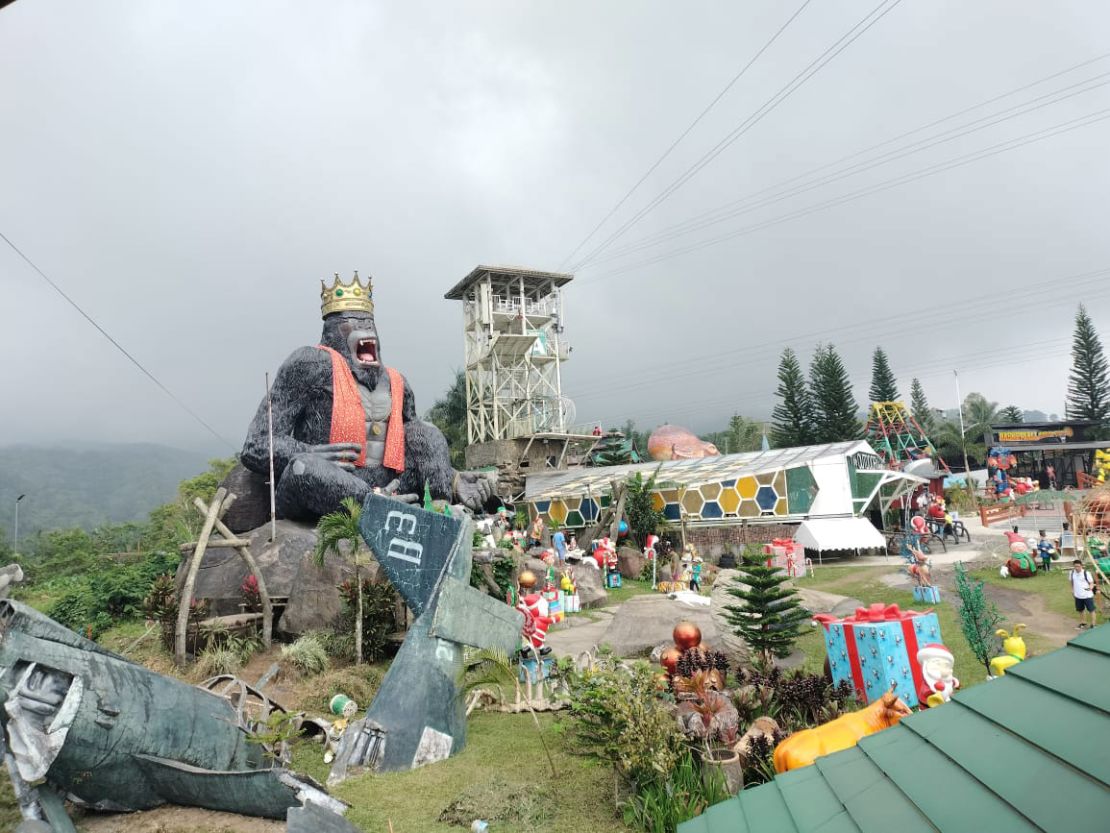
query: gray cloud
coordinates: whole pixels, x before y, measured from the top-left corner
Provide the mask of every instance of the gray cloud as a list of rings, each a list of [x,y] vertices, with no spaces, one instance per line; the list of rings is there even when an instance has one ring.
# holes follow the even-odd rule
[[[163,381],[237,446],[270,372],[294,348],[318,337],[317,278],[357,268],[374,274],[385,357],[411,377],[421,409],[429,406],[462,361],[461,314],[441,294],[477,262],[508,262],[553,269],[797,6],[699,3],[331,3],[315,7],[286,2],[92,4],[23,0],[0,11],[0,228]],[[734,413],[768,414],[779,341],[790,338],[805,358],[819,336],[839,344],[865,398],[870,351],[882,342],[906,393],[916,373],[937,406],[955,404],[950,367],[960,365],[963,389],[1046,411],[1061,411],[1073,307],[1084,298],[1102,331],[1110,321],[1109,284],[1060,279],[1110,266],[1105,224],[1107,121],[616,276],[605,275],[631,262],[790,212],[1110,106],[1108,86],[619,261],[582,270],[567,292],[568,327],[575,349],[563,382],[582,419],[676,421],[710,429]],[[1091,2],[913,2],[906,0],[620,241],[631,241],[1107,51],[1110,11]],[[146,380],[5,247],[0,246],[0,421],[7,441],[140,439],[182,446],[213,446],[212,439]],[[814,2],[637,193],[600,239],[661,190],[875,4]],[[1110,69],[1110,59],[994,106],[999,109]],[[961,301],[989,293],[997,303],[967,309]]]

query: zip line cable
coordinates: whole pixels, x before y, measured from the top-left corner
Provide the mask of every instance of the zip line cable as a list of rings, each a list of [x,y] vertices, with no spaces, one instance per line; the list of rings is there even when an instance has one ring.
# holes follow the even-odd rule
[[[805,0],[802,4],[725,86],[715,97],[670,145],[640,178],[563,260],[559,267],[561,270],[625,203],[686,137],[746,73],[751,66],[764,54],[813,0]]]
[[[858,331],[873,324],[874,317],[801,335],[769,341],[761,341],[653,367],[652,372],[642,375],[643,387],[657,383],[659,369],[682,373],[688,377],[726,369],[734,364],[733,356],[743,355],[747,359],[764,354],[778,354],[783,347],[804,342],[826,341],[841,333]],[[1087,292],[1085,298],[1097,298],[1110,293],[1110,266],[1102,269],[1051,279],[1045,284],[1038,278],[1039,285],[1011,291],[1007,297],[1008,308],[1018,310],[1033,306],[1052,306],[1060,303],[1058,296],[1062,288],[1073,293],[1090,285],[1104,287],[1102,292]],[[985,310],[997,304],[996,293],[984,293],[961,302],[960,313],[952,315],[947,304],[937,304],[914,313],[914,323],[934,325],[940,330],[959,325],[982,314],[981,308]],[[839,344],[853,343],[901,333],[904,328],[899,322],[886,327],[868,330],[866,334],[847,339],[837,339]],[[585,393],[576,395],[575,402],[620,390],[638,389],[638,384],[634,384],[615,388],[605,384],[599,387],[588,387]],[[705,366],[708,360],[722,361],[722,366]],[[685,370],[695,365],[697,370]]]
[[[657,207],[714,160],[724,151],[771,112],[899,4],[903,0],[884,0],[762,105],[647,204],[572,267],[570,271],[575,271],[580,263],[587,262],[622,236],[645,216]]]
[[[59,295],[99,332],[144,375],[190,416],[216,438],[229,447],[234,449],[238,447],[222,436],[165,385],[114,338],[73,299],[4,234],[0,231],[0,238],[24,261]]]
[[[1013,139],[1008,140],[978,151],[917,170],[786,214],[638,261],[621,268],[595,276],[594,281],[610,278],[682,255],[694,252],[830,208],[979,161],[1036,142],[1092,125],[1110,118],[1110,107]]]
[[[1039,358],[1056,358],[1070,354],[1070,349],[1045,352],[1043,347],[1054,344],[1070,344],[1071,338],[1064,337],[1030,344],[1020,348],[999,348],[939,359],[908,368],[908,372],[922,378],[928,378],[932,375],[948,375],[955,365],[963,369],[981,370],[1022,363]],[[738,391],[726,398],[688,403],[683,410],[666,409],[637,414],[637,418],[684,416],[697,414],[707,409],[732,404],[742,399],[744,404],[778,397],[777,391],[754,391]],[[867,383],[869,377],[857,374],[849,380],[853,388]],[[627,418],[627,414],[586,421],[604,423]],[[974,361],[977,357],[985,361]]]
[[[929,149],[1100,88],[1110,84],[1110,72],[1105,72],[1007,109],[969,122],[867,160],[827,174],[812,181],[787,188],[760,199],[756,198],[785,184],[769,187],[632,242],[595,259],[591,264],[602,264],[712,226],[733,218],[897,160]],[[804,174],[787,181],[794,182],[809,175]],[[589,269],[589,264],[581,268]]]

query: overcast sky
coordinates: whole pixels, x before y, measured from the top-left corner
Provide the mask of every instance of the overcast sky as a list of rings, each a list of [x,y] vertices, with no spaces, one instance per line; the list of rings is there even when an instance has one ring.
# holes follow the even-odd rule
[[[651,202],[879,4],[879,0],[813,0],[574,259],[569,254],[803,2],[593,2],[182,2],[19,0],[0,12],[0,229],[122,344],[237,448],[263,391],[263,374],[319,335],[318,278],[357,269],[373,275],[384,358],[410,377],[421,411],[430,406],[462,362],[461,308],[442,294],[480,261],[554,270],[576,262]],[[1110,5],[1094,0],[904,0],[586,265],[566,291],[567,330],[575,350],[562,378],[581,419],[717,427],[734,411],[761,418],[770,412],[778,352],[789,342],[807,362],[817,340],[837,343],[865,401],[872,348],[884,345],[907,398],[910,379],[919,374],[933,406],[954,407],[953,366],[964,387],[1004,403],[1062,413],[1074,307],[1084,299],[1105,338],[1110,331],[1110,271],[1108,217],[1110,121],[1109,97],[1110,37]],[[0,443],[140,440],[230,453],[138,371],[0,241]],[[720,223],[641,249],[649,236],[785,182],[799,190]],[[1093,62],[809,176],[810,171],[1093,59]],[[993,155],[948,170],[944,164],[990,148]]]

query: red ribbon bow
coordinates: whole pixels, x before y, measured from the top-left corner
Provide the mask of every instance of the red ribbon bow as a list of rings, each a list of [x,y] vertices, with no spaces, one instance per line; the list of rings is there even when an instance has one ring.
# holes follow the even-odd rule
[[[901,611],[897,604],[884,605],[880,603],[875,603],[866,608],[858,607],[852,616],[846,617],[843,621],[847,623],[860,623],[894,621],[900,621],[921,615],[920,613],[912,610]]]

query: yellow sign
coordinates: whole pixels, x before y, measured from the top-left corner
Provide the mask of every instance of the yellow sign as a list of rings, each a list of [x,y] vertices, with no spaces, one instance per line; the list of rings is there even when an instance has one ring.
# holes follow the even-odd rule
[[[1055,430],[1008,430],[998,431],[998,443],[1030,443],[1056,439],[1066,439],[1074,436],[1074,430],[1070,427]]]

